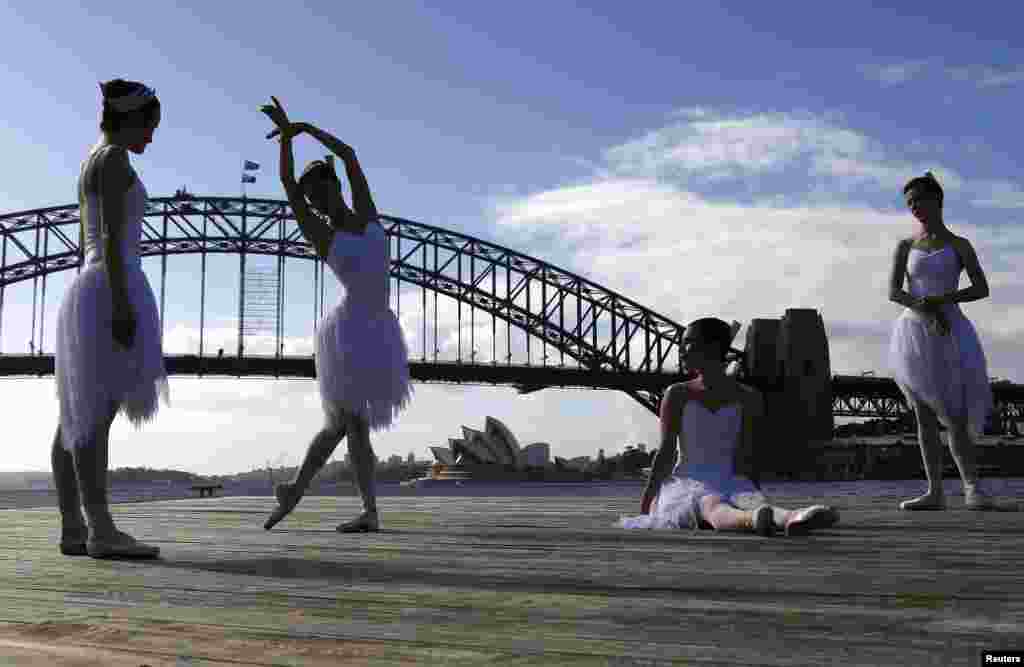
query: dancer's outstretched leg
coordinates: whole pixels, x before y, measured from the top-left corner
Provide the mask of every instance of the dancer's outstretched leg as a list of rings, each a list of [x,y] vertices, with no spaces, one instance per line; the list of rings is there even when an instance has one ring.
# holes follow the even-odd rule
[[[86,544],[88,537],[88,527],[82,509],[73,455],[63,447],[60,427],[57,426],[51,450],[51,461],[62,525],[61,529],[60,552],[66,555],[87,555]]]
[[[87,553],[96,558],[117,557],[151,558],[159,555],[159,548],[136,541],[133,537],[118,530],[114,524],[108,502],[108,470],[109,430],[116,414],[116,406],[113,406],[107,420],[99,427],[91,440],[74,450],[74,460],[80,493],[84,503],[88,528]]]
[[[773,525],[777,530],[784,531],[788,522],[793,515],[795,511],[776,506],[770,506],[772,513]]]
[[[348,444],[350,458],[355,468],[356,477],[365,510],[359,517],[337,527],[338,532],[371,532],[379,530],[379,521],[377,512],[375,483],[376,461],[370,440],[369,429],[366,420],[356,415],[349,415]]]
[[[921,450],[928,486],[926,494],[917,498],[901,502],[899,506],[901,510],[945,510],[945,500],[943,486],[943,449],[939,434],[938,421],[934,411],[924,403],[915,399],[910,399],[917,418],[919,446]]]
[[[796,510],[788,510],[772,507],[773,515],[783,519],[781,527],[787,536],[807,535],[811,530],[830,527],[839,522],[839,512],[834,507],[823,505],[813,505]]]
[[[838,509],[825,505],[813,505],[796,510],[792,510],[777,506],[762,504],[750,511],[735,508],[723,502],[716,496],[707,496],[702,499],[701,508],[705,520],[717,530],[728,530],[753,531],[764,536],[770,536],[776,531],[784,531],[787,536],[804,535],[815,529],[826,528],[838,523],[840,517]]]
[[[346,433],[346,429],[325,426],[314,437],[308,449],[300,469],[292,482],[279,484],[275,488],[275,495],[279,504],[265,523],[265,529],[269,530],[292,511],[304,494],[315,475],[322,469]]]
[[[774,531],[771,506],[761,505],[753,510],[742,510],[722,502],[721,497],[716,495],[711,495],[701,498],[700,505],[703,518],[717,531],[735,531],[754,532],[763,536],[771,536]]]

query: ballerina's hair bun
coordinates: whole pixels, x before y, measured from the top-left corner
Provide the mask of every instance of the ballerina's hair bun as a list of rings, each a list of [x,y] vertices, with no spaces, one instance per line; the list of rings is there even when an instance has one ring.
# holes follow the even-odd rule
[[[942,188],[935,176],[931,171],[926,171],[924,176],[916,177],[907,182],[902,191],[905,196],[912,189],[920,188],[936,195],[941,206],[944,199],[944,193]]]
[[[152,122],[159,108],[160,104],[153,89],[140,82],[130,81],[119,78],[99,83],[103,99],[102,117],[100,126],[102,131],[116,131],[130,118],[136,122],[138,120],[131,115],[142,112],[142,122],[147,125]]]
[[[298,180],[298,184],[302,185],[311,178],[317,180],[331,178],[339,180],[332,166],[324,160],[316,159],[308,163],[304,169]]]

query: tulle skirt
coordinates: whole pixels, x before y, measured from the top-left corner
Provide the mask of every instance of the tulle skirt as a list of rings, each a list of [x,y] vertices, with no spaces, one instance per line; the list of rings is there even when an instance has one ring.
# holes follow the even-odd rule
[[[719,469],[704,470],[694,467],[681,474],[673,474],[662,483],[657,497],[651,507],[649,514],[630,517],[621,517],[615,525],[620,528],[635,529],[669,529],[688,528],[696,530],[705,523],[700,510],[700,500],[707,495],[719,495],[725,503],[744,510],[751,510],[768,501],[750,480],[744,477],[725,475]]]
[[[326,316],[317,328],[317,351],[315,362],[322,403],[330,426],[344,426],[343,413],[355,414],[365,419],[371,430],[388,429],[411,398],[412,388],[409,377],[408,351],[398,319],[390,309],[384,308],[371,313],[363,309],[352,309],[343,301]]]
[[[136,332],[132,347],[126,348],[114,341],[112,334],[112,298],[105,264],[97,263],[88,264],[66,290],[58,313],[55,352],[55,384],[60,407],[60,422],[63,445],[69,451],[88,442],[96,430],[108,417],[113,405],[137,427],[153,418],[158,410],[160,397],[169,404],[169,391],[162,349],[162,336],[157,305],[152,290],[139,263],[126,262],[125,277],[129,298],[136,314]]]
[[[956,306],[945,309],[951,326],[949,335],[942,336],[929,330],[926,318],[908,308],[895,322],[889,348],[889,363],[894,379],[909,402],[919,400],[933,409],[940,420],[948,426],[956,419],[966,418],[969,433],[976,438],[982,433],[986,420],[993,408],[993,397],[989,381],[986,358],[977,333],[972,324]]]

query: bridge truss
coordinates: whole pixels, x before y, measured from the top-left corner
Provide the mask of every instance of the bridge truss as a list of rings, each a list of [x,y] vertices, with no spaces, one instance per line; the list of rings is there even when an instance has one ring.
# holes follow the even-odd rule
[[[683,326],[607,288],[539,259],[451,230],[391,216],[380,216],[389,241],[392,308],[401,319],[403,305],[422,314],[417,331],[422,348],[410,350],[412,377],[421,381],[511,385],[526,393],[551,386],[620,389],[655,414],[665,387],[682,378],[680,351]],[[300,232],[286,200],[194,196],[182,192],[174,197],[151,198],[147,204],[139,255],[160,258],[159,304],[163,323],[168,256],[201,254],[199,346],[197,355],[169,355],[168,368],[171,373],[312,377],[313,361],[283,354],[281,316],[284,298],[284,265],[287,260],[313,262],[311,330],[325,311],[325,267]],[[0,331],[2,335],[5,290],[18,283],[32,282],[31,355],[0,354],[0,376],[52,374],[52,357],[44,352],[43,314],[46,308],[48,277],[59,272],[82,269],[77,204],[0,215]],[[234,359],[209,356],[204,344],[207,255],[230,254],[239,256],[239,347]],[[277,322],[272,357],[244,353],[246,310],[246,257],[267,255],[277,260]],[[836,416],[888,418],[905,418],[907,407],[891,379],[854,376],[833,377],[833,411]],[[998,420],[1015,430],[1024,417],[1024,385],[994,385]],[[454,301],[455,356],[447,359],[440,355],[438,297]],[[481,335],[492,344],[488,361],[478,354],[476,337]],[[499,350],[499,327],[504,328],[504,350]],[[514,347],[512,331],[522,334]],[[466,342],[471,353],[462,357]],[[434,346],[428,346],[432,328]],[[741,358],[734,349],[730,359]]]
[[[455,301],[456,362],[463,363],[463,336],[468,333],[469,364],[478,364],[477,338],[490,324],[490,366],[513,365],[513,329],[523,337],[515,349],[531,367],[584,370],[648,378],[635,387],[621,389],[650,410],[656,410],[664,387],[679,375],[682,326],[607,288],[539,259],[458,232],[390,216],[380,216],[390,242],[391,278],[397,283],[420,288],[416,305],[423,312],[420,362],[439,361],[437,299],[443,296]],[[204,356],[206,255],[219,253],[239,255],[239,348],[245,319],[244,280],[246,256],[269,255],[281,262],[296,259],[315,262],[313,325],[324,312],[324,265],[300,233],[287,201],[183,195],[148,200],[139,256],[160,256],[161,268],[159,295],[162,322],[168,256],[199,253],[203,258],[200,305],[200,356]],[[43,318],[36,313],[45,311],[47,277],[60,271],[81,270],[78,206],[74,204],[0,215],[0,332],[3,325],[3,292],[16,282],[33,282],[32,345],[40,353],[44,348]],[[392,306],[400,318],[405,290],[392,288]],[[549,383],[520,383],[520,391],[534,391]],[[498,351],[498,326],[504,327],[505,350]],[[434,335],[434,350],[426,348],[431,327]],[[426,317],[432,299],[434,319]]]

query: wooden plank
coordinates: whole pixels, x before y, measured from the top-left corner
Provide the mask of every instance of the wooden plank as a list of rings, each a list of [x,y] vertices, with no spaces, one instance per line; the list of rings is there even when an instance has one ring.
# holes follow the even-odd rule
[[[160,561],[104,561],[60,556],[56,547],[59,529],[54,508],[0,511],[0,655],[15,656],[36,652],[46,664],[111,664],[234,664],[634,664],[873,665],[976,664],[981,649],[1024,649],[1024,514],[966,512],[900,513],[895,497],[839,497],[835,502],[842,512],[841,525],[806,538],[771,538],[706,531],[623,531],[610,526],[618,516],[635,512],[636,499],[615,497],[382,497],[382,533],[341,536],[333,527],[358,511],[357,498],[312,496],[272,532],[261,527],[274,502],[268,497],[235,497],[124,504],[114,507],[118,525],[163,549]],[[820,499],[785,496],[777,504],[797,507]]]

